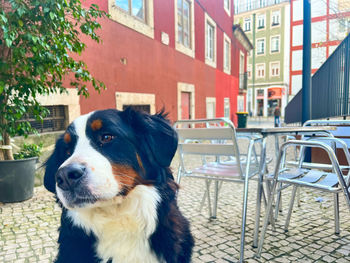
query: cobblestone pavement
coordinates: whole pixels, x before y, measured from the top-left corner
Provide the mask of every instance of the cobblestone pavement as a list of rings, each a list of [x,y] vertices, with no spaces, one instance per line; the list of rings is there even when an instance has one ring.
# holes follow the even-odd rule
[[[301,190],[301,207],[295,207],[291,218],[290,231],[284,234],[283,227],[290,194],[290,189],[285,190],[283,196],[283,211],[276,224],[276,230],[269,229],[266,236],[262,257],[258,259],[254,258],[255,250],[252,245],[254,222],[255,214],[254,214],[256,195],[256,181],[251,181],[249,188],[249,200],[247,222],[247,230],[245,255],[248,262],[350,262],[350,214],[343,198],[341,196],[340,213],[341,219],[340,224],[342,232],[338,236],[334,234],[333,205],[333,198],[331,194],[325,194],[314,191],[306,190]],[[237,262],[239,253],[242,198],[243,194],[243,186],[238,184],[224,183],[220,192],[217,220],[208,220],[207,206],[200,212],[198,208],[204,188],[204,181],[184,178],[181,183],[181,188],[179,194],[179,205],[182,211],[191,222],[191,228],[196,240],[193,256],[193,262]],[[42,187],[37,187],[33,198],[25,202],[13,204],[0,204],[0,262],[52,262],[57,252],[56,240],[58,236],[57,229],[59,225],[60,211],[59,207],[55,204],[53,196]],[[172,165],[176,174],[177,161],[176,157]],[[271,140],[269,150],[273,149]]]

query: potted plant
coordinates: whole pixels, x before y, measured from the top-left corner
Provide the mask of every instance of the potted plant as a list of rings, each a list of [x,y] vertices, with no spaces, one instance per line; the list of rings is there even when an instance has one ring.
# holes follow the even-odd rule
[[[38,95],[49,95],[53,93],[62,93],[66,91],[67,83],[76,88],[79,95],[88,96],[87,84],[90,83],[95,90],[104,89],[104,84],[92,77],[83,61],[76,59],[85,50],[85,44],[81,41],[80,34],[86,35],[99,43],[100,39],[95,31],[101,27],[97,20],[106,16],[105,12],[99,10],[98,5],[92,5],[88,8],[84,8],[79,0],[32,1],[22,0],[0,0],[0,174],[4,173],[3,166],[14,159],[9,139],[14,136],[26,136],[30,133],[35,132],[28,121],[24,118],[25,114],[31,114],[37,120],[43,120],[48,111],[38,101]]]
[[[14,160],[1,161],[0,184],[0,202],[6,203],[9,202],[17,202],[29,199],[33,196],[34,182],[36,166],[38,159],[41,154],[42,147],[42,143],[38,144],[28,144],[24,143],[21,148],[17,153],[13,154]]]

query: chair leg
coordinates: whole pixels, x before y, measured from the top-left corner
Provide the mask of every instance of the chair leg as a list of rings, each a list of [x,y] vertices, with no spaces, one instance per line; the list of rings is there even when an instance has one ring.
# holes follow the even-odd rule
[[[176,181],[177,184],[180,184],[181,178],[181,173],[182,175],[181,168],[180,166],[178,169],[178,171]]]
[[[299,192],[301,192],[300,188],[298,188],[297,195],[297,204],[299,208],[301,205],[301,198],[300,197],[301,193]]]
[[[259,168],[260,174],[259,172],[256,202],[255,221],[254,233],[253,242],[253,247],[257,247],[258,245],[259,231],[260,222],[261,206],[261,201],[262,197],[265,197],[263,189],[263,178],[264,170],[265,172],[267,166],[266,163],[266,137],[262,140],[261,147],[261,152]],[[264,205],[266,202],[264,198],[264,200]]]
[[[244,254],[245,238],[246,220],[247,211],[248,195],[248,177],[246,176],[244,184],[243,204],[242,213],[241,235],[240,254],[239,263],[243,263],[244,261]]]
[[[296,194],[298,188],[295,184],[293,187],[292,194],[291,198],[288,212],[286,220],[284,229],[286,233],[288,230],[288,229],[290,221],[292,211],[293,207]]]
[[[216,219],[217,213],[217,205],[218,201],[219,187],[219,181],[216,180],[215,183],[214,194],[213,213],[211,218]]]
[[[201,212],[202,211],[205,201],[208,196],[208,190],[210,187],[211,181],[210,179],[207,186],[207,182],[206,183],[206,189],[204,193],[203,194],[201,202],[200,201],[199,212]],[[210,201],[211,200],[207,201],[210,202]],[[207,181],[209,180],[205,180]]]
[[[334,209],[335,225],[335,234],[339,234],[340,232],[339,215],[339,193],[335,193],[334,196]]]
[[[281,197],[282,189],[281,191],[282,185],[282,183],[278,183],[277,191],[277,195],[275,209],[275,215],[274,217],[276,221],[278,217],[278,213],[281,212],[281,204],[280,206],[281,201]]]
[[[210,185],[211,181],[207,180],[205,180],[206,184],[207,197],[208,201],[208,208],[209,218],[213,217],[212,216],[212,208],[211,204],[210,191]]]

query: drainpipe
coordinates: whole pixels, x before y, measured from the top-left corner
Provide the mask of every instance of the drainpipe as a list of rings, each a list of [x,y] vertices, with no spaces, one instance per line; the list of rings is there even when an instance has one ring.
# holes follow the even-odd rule
[[[302,123],[304,123],[311,118],[311,95],[312,97],[311,90],[311,13],[310,0],[304,0],[304,6],[303,13],[304,17],[303,26],[303,52],[302,85]]]

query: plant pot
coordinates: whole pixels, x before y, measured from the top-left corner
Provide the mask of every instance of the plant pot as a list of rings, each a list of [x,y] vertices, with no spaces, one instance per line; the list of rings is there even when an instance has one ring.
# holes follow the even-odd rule
[[[20,160],[0,161],[0,202],[7,203],[18,202],[23,201],[29,199],[33,196],[34,184],[36,165],[38,158],[36,157],[29,158]]]

